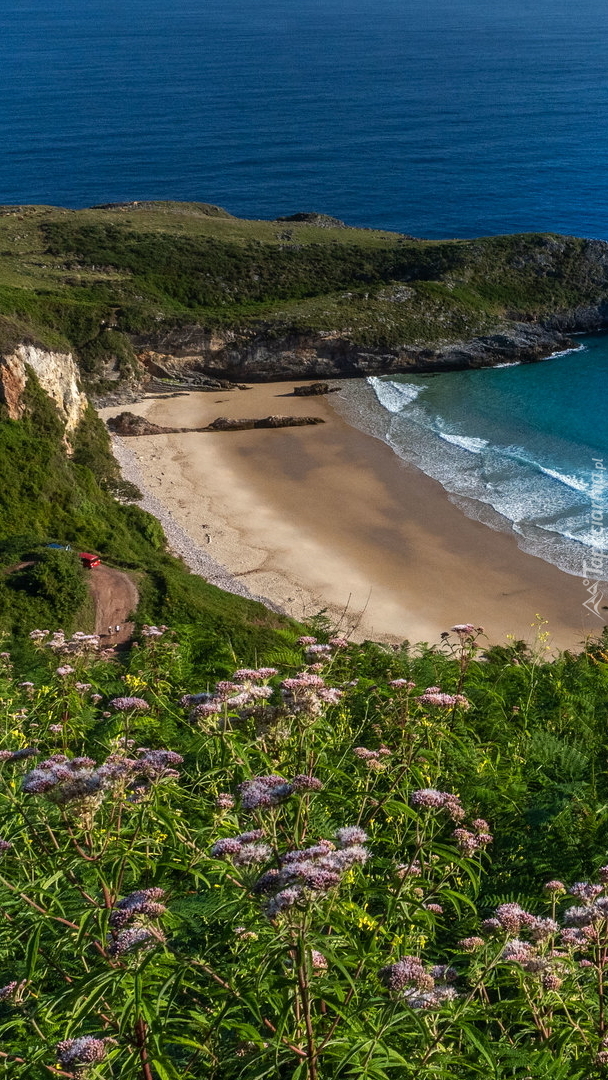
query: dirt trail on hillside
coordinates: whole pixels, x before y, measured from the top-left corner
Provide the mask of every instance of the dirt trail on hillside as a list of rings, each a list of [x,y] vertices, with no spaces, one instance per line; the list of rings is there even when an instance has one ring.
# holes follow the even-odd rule
[[[102,639],[104,645],[118,645],[130,640],[134,629],[134,623],[127,620],[129,615],[134,613],[138,605],[139,595],[133,580],[124,572],[107,566],[102,565],[89,570],[89,587],[95,603],[96,612],[95,631]],[[119,631],[114,630],[116,626],[120,627]]]

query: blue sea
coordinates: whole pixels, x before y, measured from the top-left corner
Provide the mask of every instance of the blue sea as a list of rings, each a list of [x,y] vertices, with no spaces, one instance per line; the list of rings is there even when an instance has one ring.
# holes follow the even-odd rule
[[[19,0],[4,0],[0,8],[0,204],[43,203],[76,207],[111,201],[156,199],[209,200],[245,217],[273,217],[303,210],[321,210],[358,225],[387,228],[431,238],[539,230],[608,238],[608,3],[598,0],[368,0]],[[465,510],[494,526],[514,528],[523,547],[584,576],[586,558],[603,543],[596,521],[606,500],[598,480],[608,459],[608,346],[604,337],[584,340],[584,350],[536,365],[426,377],[374,380],[349,390],[345,406],[356,421],[388,441],[398,453],[440,480]]]
[[[521,547],[572,574],[593,580],[608,578],[608,336],[590,335],[582,338],[575,351],[559,354],[541,363],[505,365],[497,368],[441,374],[372,378],[348,386],[338,406],[347,420],[386,442],[400,457],[440,482],[464,512],[491,527],[514,532]]]

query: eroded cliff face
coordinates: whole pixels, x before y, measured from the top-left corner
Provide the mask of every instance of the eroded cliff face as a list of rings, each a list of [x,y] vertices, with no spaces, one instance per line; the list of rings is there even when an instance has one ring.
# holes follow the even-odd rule
[[[581,326],[575,319],[562,325],[546,326],[524,323],[513,323],[498,332],[466,341],[432,345],[405,345],[389,348],[360,346],[338,332],[288,332],[280,336],[274,328],[260,327],[250,331],[209,331],[199,326],[174,329],[168,332],[134,338],[135,347],[144,350],[139,357],[150,374],[178,375],[188,371],[197,371],[234,381],[269,381],[291,379],[346,378],[397,373],[456,370],[485,367],[508,361],[528,362],[540,359],[573,344],[563,331],[573,331]]]
[[[46,350],[36,346],[20,344],[10,354],[0,355],[0,400],[6,405],[10,419],[19,419],[24,411],[23,394],[28,378],[28,369],[34,372],[41,386],[55,403],[64,422],[67,440],[80,421],[87,406],[87,396],[80,390],[77,365],[71,353],[60,353]]]

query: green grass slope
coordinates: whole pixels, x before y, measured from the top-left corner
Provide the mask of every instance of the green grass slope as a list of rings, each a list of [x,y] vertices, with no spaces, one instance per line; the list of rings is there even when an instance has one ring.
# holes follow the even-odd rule
[[[124,493],[105,428],[90,408],[75,435],[73,457],[67,457],[62,441],[63,429],[54,406],[30,374],[25,401],[27,414],[19,421],[0,419],[0,631],[21,639],[33,628],[80,628],[92,618],[85,582],[86,576],[74,554],[44,550],[49,541],[70,544],[74,549],[98,551],[106,562],[134,573],[140,592],[139,620],[190,626],[196,649],[210,656],[211,666],[234,649],[251,659],[282,643],[286,627],[295,625],[258,604],[223,592],[187,571],[182,563],[167,553],[164,535],[158,521],[135,505],[117,501],[113,492]],[[16,564],[34,559],[34,565],[9,573]]]
[[[598,242],[546,234],[528,234],[464,240],[424,241],[393,233],[344,227],[320,216],[311,221],[246,221],[206,204],[158,202],[71,211],[49,207],[0,207],[0,348],[25,340],[76,349],[84,375],[94,376],[106,358],[118,358],[123,374],[128,375],[133,355],[130,337],[197,323],[209,327],[262,328],[267,335],[291,330],[340,332],[356,344],[383,347],[457,340],[501,328],[511,320],[537,321],[603,302],[608,298],[607,255]]]

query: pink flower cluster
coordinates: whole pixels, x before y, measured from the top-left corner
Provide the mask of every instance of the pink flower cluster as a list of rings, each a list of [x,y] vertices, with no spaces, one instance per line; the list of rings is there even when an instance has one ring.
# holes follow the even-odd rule
[[[270,859],[273,853],[272,849],[268,844],[261,842],[264,835],[263,830],[259,829],[243,833],[237,836],[221,839],[215,843],[211,849],[211,856],[218,858],[228,858],[234,866],[241,868],[262,865]]]
[[[114,1042],[114,1040],[89,1036],[82,1036],[77,1038],[60,1041],[56,1046],[57,1056],[61,1065],[66,1068],[73,1068],[78,1066],[95,1064],[103,1060],[107,1054],[106,1044]]]
[[[428,705],[442,707],[447,707],[460,706],[465,709],[470,708],[470,703],[464,695],[460,694],[452,694],[441,692],[440,688],[436,687],[428,687],[424,693],[415,699],[420,705]]]
[[[456,839],[459,849],[464,856],[470,857],[479,851],[483,851],[493,840],[493,838],[489,831],[489,827],[486,821],[482,819],[476,819],[472,824],[473,828],[473,832],[465,828],[457,828],[452,835]]]
[[[110,704],[115,711],[146,711],[151,707],[145,700],[138,697],[130,696],[124,696],[111,699]]]
[[[340,828],[335,834],[338,846],[327,840],[322,840],[308,848],[289,852],[282,857],[280,869],[271,869],[262,874],[254,886],[253,891],[258,894],[268,896],[265,908],[267,916],[272,920],[296,905],[304,903],[313,896],[323,895],[339,885],[344,874],[356,865],[364,865],[368,857],[368,850],[363,846],[367,838],[366,832],[356,826]]]
[[[273,774],[265,776],[258,776],[239,784],[239,792],[243,809],[250,810],[278,805],[291,796],[294,792],[308,790],[316,791],[321,790],[323,786],[320,780],[312,776],[304,774],[299,774],[289,781],[283,777]]]
[[[79,656],[98,651],[100,647],[100,637],[96,634],[89,634],[79,631],[75,632],[71,638],[67,638],[63,630],[56,631],[52,634],[47,630],[34,630],[28,635],[32,641],[43,644],[59,655],[75,655]]]
[[[302,672],[295,677],[286,679],[281,684],[281,692],[284,703],[291,713],[298,714],[303,713],[312,716],[318,715],[322,710],[324,705],[337,704],[342,696],[342,691],[334,688],[327,687],[324,680],[320,675],[310,672]]]
[[[110,956],[120,957],[145,947],[147,949],[165,940],[164,935],[158,927],[153,928],[146,924],[146,920],[156,920],[166,913],[166,907],[161,901],[164,896],[164,889],[156,887],[135,891],[116,903],[110,915],[109,922],[111,929],[108,942],[108,952]]]
[[[260,685],[277,674],[277,669],[269,667],[254,669],[240,669],[235,672],[232,680],[223,680],[218,682],[213,693],[204,693],[193,695],[186,695],[180,700],[185,707],[193,707],[189,717],[194,720],[218,715],[226,709],[232,710],[261,704],[272,696],[273,688],[267,685]]]
[[[432,788],[418,790],[412,793],[410,797],[410,803],[414,808],[431,810],[438,809],[444,809],[455,822],[462,821],[465,816],[465,811],[461,804],[458,796],[450,793],[440,791]]]
[[[436,1009],[447,1003],[455,1000],[458,995],[452,984],[457,978],[457,970],[447,965],[434,965],[428,971],[420,957],[406,956],[396,962],[380,969],[379,974],[380,981],[392,992],[400,994],[411,1009]]]
[[[140,748],[138,759],[132,759],[118,754],[110,755],[104,764],[97,766],[93,759],[86,757],[68,759],[66,755],[56,754],[41,763],[24,777],[22,787],[27,794],[42,795],[57,805],[61,806],[93,799],[100,802],[107,793],[122,788],[133,793],[140,793],[156,781],[179,776],[173,767],[184,760],[181,756],[171,751]]]

